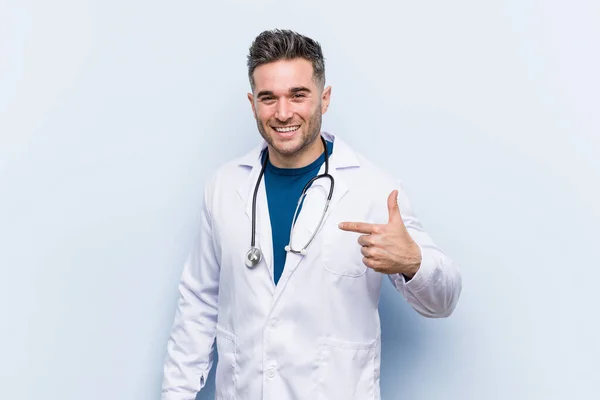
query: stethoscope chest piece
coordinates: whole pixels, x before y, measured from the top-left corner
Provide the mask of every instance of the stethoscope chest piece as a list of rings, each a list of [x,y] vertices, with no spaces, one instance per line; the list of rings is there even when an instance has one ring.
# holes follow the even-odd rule
[[[247,252],[246,256],[245,263],[248,268],[253,268],[257,266],[259,264],[262,259],[262,253],[260,249],[256,247],[251,247],[249,251]]]

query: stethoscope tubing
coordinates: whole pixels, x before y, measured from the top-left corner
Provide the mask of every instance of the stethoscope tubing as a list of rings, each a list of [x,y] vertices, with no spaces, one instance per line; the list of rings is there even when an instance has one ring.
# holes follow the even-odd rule
[[[324,146],[325,162],[325,172],[310,179],[304,187],[299,198],[290,231],[290,243],[286,246],[286,250],[296,254],[300,254],[305,255],[306,249],[310,244],[316,235],[322,224],[330,203],[332,197],[334,186],[334,179],[329,173],[329,156],[325,139],[321,135],[321,140]],[[321,178],[328,178],[331,183],[325,207],[319,223],[308,242],[301,250],[295,250],[291,248],[291,241],[293,235],[294,221],[297,215],[300,205],[312,183]],[[246,265],[250,268],[254,267],[262,260],[262,251],[255,246],[256,242],[256,204],[257,194],[266,169],[269,158],[267,149],[264,160],[262,164],[260,173],[254,190],[252,204],[252,222],[251,245],[246,257]]]

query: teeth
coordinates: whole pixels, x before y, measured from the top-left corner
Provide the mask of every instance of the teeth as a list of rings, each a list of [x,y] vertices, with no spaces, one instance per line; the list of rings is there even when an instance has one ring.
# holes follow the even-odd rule
[[[274,128],[277,131],[282,133],[295,131],[296,130],[300,127],[298,126],[294,126],[292,127]]]

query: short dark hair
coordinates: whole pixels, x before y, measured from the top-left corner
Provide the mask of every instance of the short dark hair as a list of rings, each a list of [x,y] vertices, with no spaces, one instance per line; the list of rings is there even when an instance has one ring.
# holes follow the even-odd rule
[[[311,38],[289,30],[282,30],[277,29],[264,31],[257,36],[250,47],[247,59],[248,73],[252,90],[254,90],[255,84],[253,74],[254,70],[260,65],[280,60],[290,60],[296,58],[303,58],[311,62],[313,67],[313,77],[318,86],[323,88],[325,84],[325,63],[320,44]]]

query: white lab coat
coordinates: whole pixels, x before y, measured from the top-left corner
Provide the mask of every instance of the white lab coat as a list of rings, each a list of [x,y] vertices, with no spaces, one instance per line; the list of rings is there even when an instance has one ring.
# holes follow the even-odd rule
[[[446,317],[454,310],[461,290],[461,275],[453,263],[433,242],[414,215],[405,192],[398,181],[354,151],[338,137],[323,132],[326,138],[335,142],[329,171],[335,180],[334,192],[325,222],[304,256],[288,253],[283,273],[277,285],[273,282],[273,255],[271,231],[264,181],[260,185],[257,199],[256,242],[265,255],[260,264],[252,270],[245,266],[245,255],[250,246],[253,191],[261,168],[260,151],[266,146],[264,142],[245,156],[222,166],[207,183],[199,237],[184,268],[179,287],[180,298],[167,349],[161,400],[193,400],[205,383],[213,362],[213,345],[215,337],[219,356],[216,368],[216,398],[222,400],[354,400],[380,400],[380,324],[378,308],[382,279],[386,276],[364,266],[357,238],[359,234],[342,231],[336,226],[342,221],[388,223],[387,196],[395,189],[399,190],[398,201],[405,226],[422,251],[422,264],[416,275],[408,282],[400,275],[388,275],[391,282],[416,311],[427,317]],[[294,231],[294,242],[301,246],[310,236],[320,220],[329,183],[327,179],[318,179],[306,197]]]

